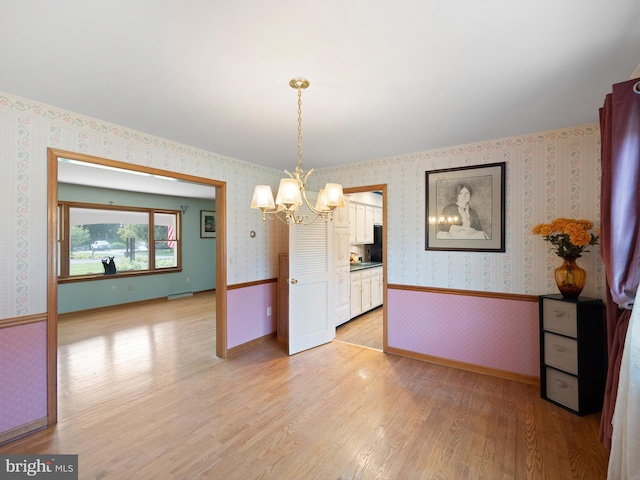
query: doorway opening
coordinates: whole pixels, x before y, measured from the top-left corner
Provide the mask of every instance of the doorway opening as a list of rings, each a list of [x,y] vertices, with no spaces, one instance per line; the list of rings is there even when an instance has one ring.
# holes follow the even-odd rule
[[[216,268],[215,301],[216,356],[224,359],[227,355],[226,280],[226,183],[221,181],[121,162],[93,156],[48,148],[48,240],[47,309],[48,313],[47,326],[47,374],[48,424],[53,426],[57,421],[57,383],[58,367],[57,363],[58,341],[57,335],[58,323],[58,274],[60,258],[59,243],[58,192],[58,171],[60,159],[64,159],[90,166],[117,170],[123,174],[166,177],[194,185],[213,187],[215,191],[216,213],[216,245],[215,250]]]
[[[353,258],[350,268],[350,278],[351,311],[350,320],[337,327],[336,332],[336,340],[388,352],[387,325],[387,225],[386,184],[347,188],[344,189],[344,195],[358,204],[368,202],[367,197],[374,199],[370,202],[376,209],[375,231],[377,239],[368,238],[364,240],[356,237],[361,233],[353,233],[353,218],[350,218],[351,239],[350,254]],[[353,203],[350,207],[350,217],[357,216],[357,208],[353,208]]]

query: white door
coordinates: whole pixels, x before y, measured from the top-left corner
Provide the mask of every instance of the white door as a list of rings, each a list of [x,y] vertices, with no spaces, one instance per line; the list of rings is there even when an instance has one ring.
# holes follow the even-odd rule
[[[327,223],[320,218],[310,225],[289,225],[289,332],[288,342],[290,355],[332,341],[335,336],[335,326],[332,278],[331,244],[332,240]],[[300,211],[303,216],[306,210],[301,207]],[[314,217],[311,213],[306,213],[309,219]]]

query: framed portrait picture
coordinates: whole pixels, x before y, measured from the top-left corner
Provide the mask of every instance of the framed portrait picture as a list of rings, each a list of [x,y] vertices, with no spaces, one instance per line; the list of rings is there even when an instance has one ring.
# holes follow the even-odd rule
[[[488,251],[505,252],[505,162],[499,163],[426,171],[425,250],[472,251],[484,252]]]
[[[200,210],[200,215],[200,238],[216,238],[216,232],[215,211]]]

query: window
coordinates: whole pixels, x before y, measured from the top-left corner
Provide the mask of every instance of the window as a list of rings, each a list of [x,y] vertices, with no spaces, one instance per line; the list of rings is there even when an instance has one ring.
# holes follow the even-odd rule
[[[180,236],[181,212],[170,210],[86,204],[71,202],[59,202],[59,259],[58,277],[60,281],[85,280],[104,277],[103,259],[112,256],[116,266],[117,274],[148,274],[181,270],[181,240]]]

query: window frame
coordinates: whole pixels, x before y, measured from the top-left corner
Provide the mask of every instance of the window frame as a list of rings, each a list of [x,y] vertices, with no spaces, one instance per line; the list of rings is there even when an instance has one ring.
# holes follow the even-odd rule
[[[58,205],[58,259],[59,265],[57,279],[59,283],[68,283],[109,279],[126,276],[131,277],[182,272],[182,211],[164,208],[159,208],[100,204],[59,200]],[[71,225],[69,212],[71,208],[117,211],[141,213],[147,213],[149,236],[147,240],[148,257],[149,267],[144,270],[129,270],[119,271],[114,275],[107,275],[103,273],[79,275],[70,275],[71,255]],[[176,266],[170,267],[157,267],[155,263],[156,259],[156,241],[167,241],[167,239],[155,239],[155,214],[161,214],[176,215],[175,239],[170,240],[176,244],[175,250],[176,254]]]

